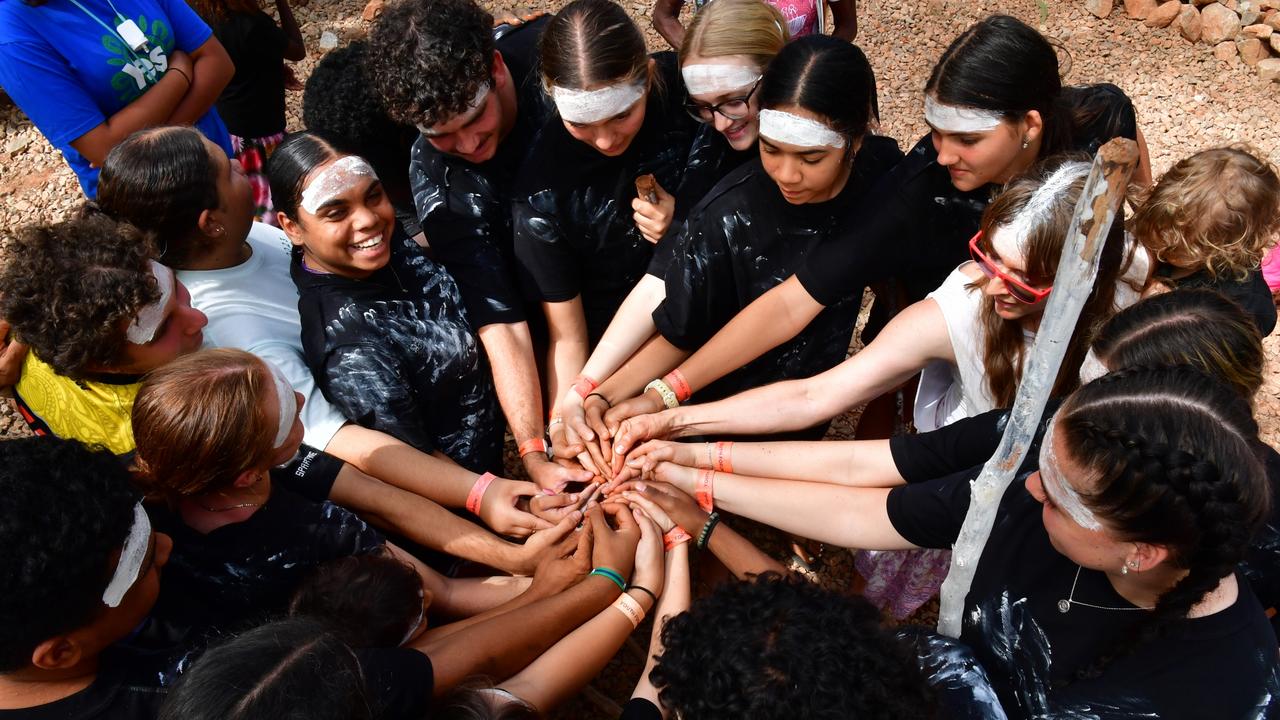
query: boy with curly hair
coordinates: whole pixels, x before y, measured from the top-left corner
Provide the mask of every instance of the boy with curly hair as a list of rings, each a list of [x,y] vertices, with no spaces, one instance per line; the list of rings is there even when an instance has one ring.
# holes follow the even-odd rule
[[[188,291],[167,268],[152,259],[152,246],[134,226],[112,220],[88,207],[69,220],[51,225],[26,227],[12,243],[0,273],[0,316],[7,319],[17,340],[31,347],[14,390],[22,416],[37,435],[54,435],[103,446],[117,454],[129,453],[134,446],[129,416],[143,374],[201,346],[205,315],[191,307]]]
[[[585,474],[564,469],[536,450],[542,445],[543,404],[527,311],[516,284],[509,195],[516,173],[550,112],[537,73],[537,44],[548,17],[515,24],[509,19],[494,27],[494,17],[473,0],[403,1],[389,4],[368,35],[364,73],[380,95],[390,120],[419,130],[408,158],[408,180],[420,225],[433,256],[455,277],[471,320],[492,363],[500,401],[531,478],[545,489],[584,479]],[[323,114],[317,106],[308,118],[308,126]],[[324,129],[344,134],[330,122]]]
[[[169,654],[128,647],[127,638],[145,621],[159,594],[161,570],[173,545],[167,536],[153,531],[124,468],[112,453],[57,438],[25,438],[0,442],[0,542],[6,550],[0,557],[0,714],[6,718],[154,718],[164,697],[160,681],[171,675]]]

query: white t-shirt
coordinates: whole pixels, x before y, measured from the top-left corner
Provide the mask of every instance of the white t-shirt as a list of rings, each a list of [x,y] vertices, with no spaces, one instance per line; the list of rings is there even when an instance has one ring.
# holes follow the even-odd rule
[[[190,292],[192,305],[208,315],[208,324],[204,331],[204,347],[222,347],[242,349],[274,363],[306,399],[301,417],[305,430],[304,443],[323,450],[341,426],[347,422],[346,418],[323,397],[303,358],[296,288],[290,276],[290,242],[280,229],[255,222],[247,238],[253,255],[236,267],[204,271],[178,270],[177,275]]]

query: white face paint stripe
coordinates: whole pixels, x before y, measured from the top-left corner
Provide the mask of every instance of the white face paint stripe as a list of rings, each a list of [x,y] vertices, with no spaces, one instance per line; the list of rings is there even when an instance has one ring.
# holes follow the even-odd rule
[[[1006,261],[1016,260],[1025,267],[1027,239],[1034,229],[1048,221],[1052,210],[1060,197],[1075,183],[1087,177],[1091,164],[1083,162],[1067,162],[1056,169],[1035,191],[1010,222],[994,228],[991,240],[993,249]]]
[[[771,140],[803,147],[826,147],[841,148],[845,147],[845,140],[843,136],[822,123],[786,112],[768,109],[762,109],[759,114],[759,134]]]
[[[976,108],[955,106],[942,103],[934,99],[932,95],[926,94],[924,101],[924,112],[926,120],[930,126],[937,130],[952,133],[971,133],[986,132],[998,126],[1003,118],[1001,113]]]
[[[480,86],[470,102],[467,109],[447,120],[437,122],[434,126],[416,125],[420,133],[427,137],[437,137],[443,134],[433,128],[437,126],[451,124],[461,118],[466,118],[462,125],[468,124],[478,115],[478,111],[487,98],[491,88],[490,83],[485,83]]]
[[[551,95],[563,120],[570,122],[587,124],[596,122],[619,115],[633,106],[645,93],[645,83],[621,83],[594,90],[577,90],[556,86],[551,87]]]
[[[738,64],[690,64],[682,67],[681,72],[687,91],[691,95],[718,94],[748,87],[763,77],[758,69]]]
[[[1042,440],[1040,451],[1039,466],[1040,480],[1051,500],[1075,522],[1083,528],[1091,530],[1102,530],[1103,526],[1094,514],[1084,503],[1081,497],[1060,471],[1055,451],[1053,447],[1054,430],[1057,420],[1056,416],[1051,420]]]
[[[272,447],[279,448],[285,443],[292,429],[297,412],[297,404],[294,390],[290,382],[284,375],[281,370],[269,361],[260,358],[260,360],[268,369],[274,382],[279,412],[277,432]]]
[[[1079,373],[1080,384],[1085,384],[1105,375],[1111,371],[1101,362],[1092,348],[1090,348],[1081,366]]]
[[[126,338],[131,344],[146,344],[153,340],[156,332],[165,319],[164,311],[173,293],[175,284],[172,271],[167,267],[152,259],[150,264],[160,292],[160,298],[154,303],[141,308],[126,331]]]
[[[309,213],[315,214],[322,205],[354,186],[360,177],[377,179],[377,175],[369,164],[361,157],[349,155],[335,160],[314,175],[303,190],[301,196],[300,206]]]
[[[118,607],[137,579],[150,545],[151,525],[141,502],[134,505],[134,520],[124,543],[113,575],[102,595],[103,603],[112,608]]]

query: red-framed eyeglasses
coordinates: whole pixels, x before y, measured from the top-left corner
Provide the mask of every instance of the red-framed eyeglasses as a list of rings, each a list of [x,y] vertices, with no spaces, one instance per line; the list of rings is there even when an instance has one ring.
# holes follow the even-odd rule
[[[982,235],[982,231],[978,231],[969,242],[969,247],[972,259],[987,278],[992,279],[998,278],[1004,282],[1010,295],[1017,301],[1028,304],[1035,304],[1044,299],[1052,290],[1052,286],[1041,289],[1034,288],[1022,280],[1009,274],[1001,269],[994,260],[984,253],[978,246],[978,241]]]

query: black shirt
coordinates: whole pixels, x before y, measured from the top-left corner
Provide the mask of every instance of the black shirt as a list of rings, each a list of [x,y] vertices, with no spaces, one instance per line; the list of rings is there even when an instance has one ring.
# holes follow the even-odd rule
[[[350,419],[362,426],[382,431],[426,453],[438,450],[473,472],[501,471],[502,426],[492,380],[454,280],[440,265],[430,260],[416,243],[398,233],[391,239],[391,257],[388,264],[363,281],[304,269],[299,252],[294,254],[290,271],[298,290],[303,355],[324,396]]]
[[[246,138],[258,138],[284,132],[286,125],[285,113],[284,54],[288,41],[284,32],[266,12],[256,9],[248,13],[232,12],[223,20],[210,23],[215,36],[227,51],[235,67],[233,78],[219,96],[215,106],[231,134]]]
[[[378,720],[427,720],[430,716],[430,706],[433,694],[434,680],[433,665],[425,653],[409,648],[354,648],[354,652],[360,663],[373,716]]]
[[[20,709],[0,710],[0,720],[154,720],[167,695],[167,683],[172,680],[172,659],[171,655],[140,651],[120,646],[112,646],[103,652],[99,659],[99,672],[89,686],[65,698],[39,706]]]
[[[946,168],[937,163],[937,153],[928,134],[919,141],[902,162],[865,196],[828,242],[815,248],[796,275],[807,292],[822,305],[831,305],[852,294],[860,294],[866,285],[893,277],[901,282],[908,303],[920,300],[939,285],[956,266],[969,259],[967,242],[979,228],[981,216],[999,188],[991,185],[966,192],[957,191]],[[1118,87],[1105,84],[1064,90],[1073,105],[1090,115],[1074,134],[1070,148],[1091,153],[1112,137],[1136,138],[1136,116],[1131,102]]]
[[[1251,718],[1280,711],[1276,638],[1247,582],[1239,582],[1239,597],[1233,605],[1212,615],[1176,622],[1162,637],[1139,646],[1112,661],[1098,679],[1073,680],[1077,671],[1087,667],[1144,616],[1140,611],[1103,610],[1082,606],[1080,602],[1111,608],[1133,608],[1111,586],[1104,573],[1081,568],[1053,548],[1041,518],[1042,506],[1029,495],[1019,478],[1005,493],[990,537],[984,549],[965,605],[962,638],[989,676],[1002,705],[1011,718],[1048,717],[1165,718]],[[892,524],[904,538],[924,548],[951,548],[969,506],[971,470],[947,478],[895,488],[888,496],[887,509]],[[1061,614],[1058,602],[1069,597],[1078,602]]]
[[[680,244],[665,273],[666,298],[653,312],[654,324],[665,339],[683,350],[694,352],[748,304],[795,272],[811,249],[829,238],[839,217],[902,157],[895,142],[887,137],[867,137],[857,155],[849,179],[839,194],[825,202],[794,205],[786,201],[757,158],[731,172],[693,209],[678,240]],[[827,307],[796,337],[733,372],[699,393],[704,402],[782,379],[810,376],[831,368],[844,359],[860,305],[860,292]]]
[[[275,479],[285,474],[282,470],[272,470],[273,486],[268,501],[247,519],[202,534],[188,527],[177,513],[161,508],[148,508],[155,530],[169,534],[175,543],[162,577],[161,592],[154,614],[165,625],[193,629],[190,642],[211,631],[231,631],[284,610],[292,591],[308,572],[331,559],[380,551],[385,543],[383,536],[350,512],[330,502],[317,503],[306,499]],[[323,481],[294,477],[291,482],[314,486],[324,485]]]
[[[516,122],[491,159],[478,165],[437,150],[425,136],[419,136],[412,148],[409,172],[416,211],[434,258],[442,263],[456,281],[475,329],[489,324],[518,322],[525,319],[522,299],[516,288],[512,242],[510,195],[515,176],[551,111],[537,76],[537,43],[550,15],[518,27],[500,26],[504,33],[494,41],[509,71],[516,90],[517,108]]]
[[[1213,277],[1207,270],[1202,270],[1185,277],[1173,279],[1163,275],[1169,268],[1160,265],[1156,272],[1159,279],[1173,289],[1206,289],[1216,291],[1240,305],[1253,321],[1263,337],[1270,335],[1277,323],[1277,313],[1275,301],[1267,284],[1260,270],[1251,270],[1243,280],[1228,276]]]
[[[682,85],[675,56],[668,52],[654,54],[657,80],[647,96],[644,123],[623,155],[608,158],[570,135],[557,114],[548,119],[516,182],[512,206],[515,251],[522,277],[533,299],[560,303],[581,295],[591,344],[599,338],[624,298],[644,273],[656,249],[635,228],[631,200],[637,196],[634,183],[637,176],[653,173],[659,185],[676,197],[676,208],[689,207],[699,199],[687,197],[683,184],[698,125],[682,107]],[[697,184],[705,191],[705,179]]]

